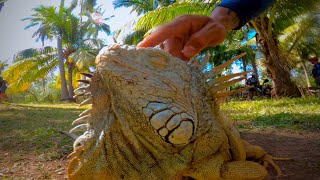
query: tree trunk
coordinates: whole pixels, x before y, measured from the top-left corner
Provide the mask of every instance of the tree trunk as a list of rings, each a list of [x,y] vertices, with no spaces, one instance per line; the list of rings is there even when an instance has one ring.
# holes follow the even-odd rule
[[[306,80],[307,86],[307,87],[311,87],[311,85],[308,71],[306,67],[306,65],[305,61],[302,60],[301,64],[302,62],[302,65],[304,72]]]
[[[247,65],[246,61],[242,59],[243,67],[244,72],[247,71]],[[247,84],[247,78],[248,80],[247,74],[243,75],[245,76],[245,84]]]
[[[69,97],[69,95],[66,80],[65,75],[64,60],[63,56],[62,41],[62,37],[61,39],[62,33],[60,28],[58,28],[57,46],[58,50],[59,65],[59,69],[61,80],[61,100],[67,100]]]
[[[42,78],[42,90],[45,94],[46,90],[46,79],[44,78]]]
[[[59,69],[61,80],[61,100],[67,100],[69,97],[69,95],[66,80],[65,76],[64,59],[63,55],[62,40],[62,32],[61,28],[57,27],[57,43],[58,53],[59,65]],[[60,12],[58,13],[62,13],[62,9],[64,6],[64,0],[61,0],[60,5]]]
[[[257,79],[257,84],[260,85],[258,72],[256,62],[254,58],[251,58],[250,61],[253,68],[253,73],[256,77]]]
[[[278,46],[278,42],[274,35],[269,36],[268,31],[268,23],[269,19],[265,16],[261,16],[260,18],[256,18],[253,23],[255,28],[258,33],[258,41],[261,46],[262,51],[265,55],[265,60],[261,63],[267,68],[268,74],[267,74],[272,80],[273,86],[272,95],[279,97],[297,97],[302,96],[296,84],[291,80],[290,75],[290,67],[288,61],[282,53]]]
[[[69,98],[70,100],[73,99],[74,93],[74,88],[72,83],[73,81],[73,71],[75,68],[75,64],[73,62],[69,62],[68,65],[68,83],[69,89],[68,87],[69,93]]]

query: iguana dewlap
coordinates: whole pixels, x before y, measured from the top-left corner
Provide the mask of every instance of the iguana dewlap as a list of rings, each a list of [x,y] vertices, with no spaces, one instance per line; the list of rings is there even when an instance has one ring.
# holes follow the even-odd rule
[[[81,87],[82,94],[89,95],[89,99],[85,100],[82,104],[92,103],[92,108],[81,114],[79,119],[75,120],[73,124],[77,126],[70,132],[85,131],[75,142],[75,151],[70,155],[72,159],[68,168],[68,178],[75,179],[143,179],[149,180],[156,179],[182,179],[188,177],[196,179],[263,179],[267,174],[265,168],[257,163],[250,161],[246,161],[246,154],[250,145],[246,144],[246,148],[239,136],[227,124],[219,109],[217,98],[225,93],[220,91],[230,84],[229,78],[208,80],[198,67],[175,58],[161,50],[150,48],[139,48],[115,44],[96,58],[96,70],[92,79],[82,81],[90,84],[90,86]],[[250,157],[260,158],[267,154],[259,147],[257,151],[250,152]],[[219,73],[215,68],[213,73]]]

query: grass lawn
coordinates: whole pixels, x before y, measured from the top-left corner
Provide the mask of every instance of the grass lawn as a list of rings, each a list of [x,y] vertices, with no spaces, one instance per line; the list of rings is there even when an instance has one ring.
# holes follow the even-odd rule
[[[320,130],[320,98],[314,97],[309,97],[305,98],[279,99],[277,100],[267,99],[248,101],[232,101],[227,103],[222,106],[222,109],[227,112],[231,119],[237,122],[239,128],[251,129],[254,128],[262,129],[269,128],[284,128],[292,130]]]
[[[23,171],[21,162],[25,161],[34,162],[35,170],[41,172],[40,176],[34,174],[29,176],[32,177],[45,178],[49,171],[46,171],[46,167],[42,167],[43,162],[66,159],[66,157],[72,150],[73,140],[68,136],[59,132],[64,131],[68,131],[72,128],[71,124],[86,107],[79,108],[77,104],[0,104],[0,180],[1,178],[1,174],[15,174],[20,171]],[[61,164],[51,169],[54,171],[60,168],[61,170]],[[18,177],[25,177],[27,173],[18,175]]]

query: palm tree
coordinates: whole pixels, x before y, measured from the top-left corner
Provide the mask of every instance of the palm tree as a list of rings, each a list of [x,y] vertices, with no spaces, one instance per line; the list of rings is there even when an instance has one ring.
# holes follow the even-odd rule
[[[314,10],[319,4],[319,0],[307,0],[303,1],[297,0],[278,0],[275,5],[271,9],[269,14],[265,13],[251,22],[252,25],[256,30],[258,34],[258,41],[261,45],[261,49],[265,56],[265,60],[263,63],[270,73],[273,81],[274,89],[275,93],[280,96],[299,96],[300,94],[298,87],[295,84],[290,78],[291,74],[290,71],[294,65],[281,49],[279,38],[282,33],[285,29],[294,24],[295,24],[298,18],[307,13]],[[304,27],[299,27],[301,31]]]
[[[68,90],[68,99],[71,99],[73,95],[74,76],[80,70],[88,71],[89,67],[93,65],[95,58],[99,51],[104,45],[103,41],[94,37],[102,28],[105,32],[110,33],[110,29],[108,25],[100,26],[102,24],[95,25],[93,21],[89,20],[81,23],[79,18],[68,13],[64,19],[64,24],[59,27],[61,31],[62,55],[66,62],[62,65],[64,70],[66,66],[68,70],[68,79],[67,83],[69,87]],[[50,64],[58,65],[59,59],[59,52],[57,48],[50,47],[52,51],[48,50],[49,46],[44,49],[28,49],[21,52],[16,55],[16,62],[6,73],[8,81],[23,82],[25,88],[21,88],[21,83],[19,84],[13,83],[12,87],[18,90],[24,90],[31,85],[31,83],[42,76],[25,76],[26,73],[23,65],[26,63],[33,64],[34,68],[38,66],[34,60],[38,58],[40,62],[48,60],[48,68],[42,67],[47,69],[47,74],[58,67]],[[58,32],[46,26],[49,22],[41,26],[41,27],[54,35]],[[55,7],[39,7],[41,10],[54,12]],[[35,18],[36,23],[31,23],[31,25],[35,25],[40,20]],[[62,81],[61,75],[58,82]],[[46,23],[50,21],[50,19],[46,19]],[[48,56],[50,59],[42,59]],[[22,76],[14,76],[10,74],[14,74]],[[31,20],[35,19],[30,18]]]
[[[318,49],[320,45],[320,18],[319,14],[315,13],[310,13],[303,16],[300,16],[294,24],[288,27],[284,30],[284,34],[279,36],[279,42],[280,40],[282,50],[287,54],[293,54],[298,56],[301,61],[296,63],[301,64],[305,75],[306,83],[307,87],[312,87],[309,78],[309,73],[306,62],[308,62],[311,55],[319,55],[320,53]]]
[[[29,18],[23,19],[32,22],[26,28],[40,25],[40,28],[32,35],[37,37],[37,39],[42,41],[43,45],[45,39],[51,39],[56,36],[57,40],[57,45],[59,61],[59,67],[61,82],[61,96],[62,100],[64,100],[72,98],[73,92],[73,87],[71,82],[72,78],[72,72],[75,67],[73,62],[68,59],[69,55],[70,55],[77,50],[88,46],[80,44],[92,37],[96,38],[98,36],[98,32],[102,30],[108,34],[110,33],[110,27],[106,24],[102,22],[95,22],[95,20],[89,12],[83,12],[83,15],[87,15],[89,21],[83,22],[78,18],[71,14],[71,12],[74,6],[67,8],[63,8],[64,1],[61,1],[60,9],[57,13],[55,7],[48,7],[42,6],[32,9],[36,12]],[[65,72],[65,61],[67,64],[69,74],[67,83]],[[70,86],[68,90],[67,84]],[[99,13],[98,11],[95,13]]]
[[[40,25],[39,29],[35,32],[34,37],[38,32],[38,39],[42,39],[41,40],[44,45],[43,41],[47,38],[51,39],[52,37],[56,37],[57,39],[57,46],[59,62],[59,69],[61,80],[61,99],[66,101],[69,97],[65,76],[64,61],[63,55],[62,40],[62,28],[65,24],[68,16],[72,18],[72,14],[67,11],[68,10],[63,7],[64,5],[64,1],[62,0],[60,6],[59,12],[56,12],[56,8],[52,6],[47,7],[43,6],[38,7],[33,9],[35,13],[31,15],[31,17],[23,19],[25,20],[29,20],[31,25],[29,25],[25,28],[29,28],[35,26]]]

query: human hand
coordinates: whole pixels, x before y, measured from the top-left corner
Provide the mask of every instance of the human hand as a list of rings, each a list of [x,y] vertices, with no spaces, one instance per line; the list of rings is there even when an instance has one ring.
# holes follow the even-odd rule
[[[200,51],[209,46],[214,46],[219,44],[223,42],[226,37],[228,31],[238,26],[239,20],[234,12],[226,8],[222,7],[217,7],[210,16],[194,15],[183,15],[178,17],[169,23],[159,27],[149,36],[144,39],[143,41],[138,44],[138,47],[153,47],[161,43],[162,48],[167,52],[186,61],[200,52]]]

